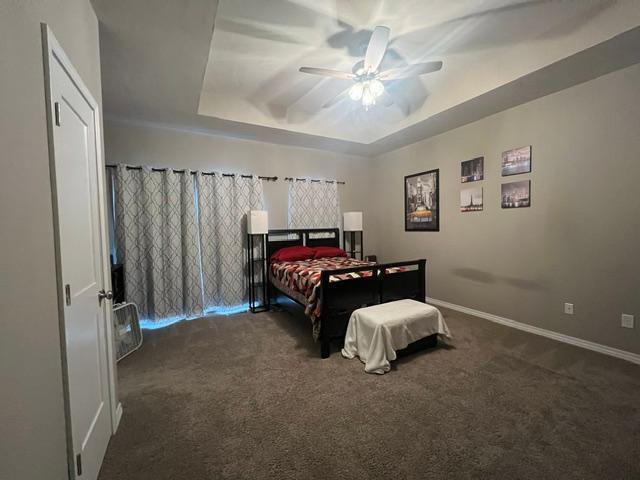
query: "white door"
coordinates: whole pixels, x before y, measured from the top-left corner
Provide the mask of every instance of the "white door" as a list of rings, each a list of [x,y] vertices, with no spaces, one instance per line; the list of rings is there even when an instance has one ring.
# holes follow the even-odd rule
[[[106,321],[106,308],[111,308],[111,303],[99,295],[104,286],[103,258],[105,242],[101,235],[96,128],[94,120],[94,109],[81,92],[58,59],[53,55],[49,66],[51,102],[53,106],[53,139],[61,275],[64,298],[64,329],[68,383],[68,395],[75,476],[80,479],[95,480],[97,476],[112,430],[110,405]]]

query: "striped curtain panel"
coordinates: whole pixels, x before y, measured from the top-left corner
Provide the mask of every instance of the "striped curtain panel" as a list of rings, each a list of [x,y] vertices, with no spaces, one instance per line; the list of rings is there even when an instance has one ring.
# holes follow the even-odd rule
[[[137,304],[142,319],[154,321],[177,317],[191,317],[203,315],[203,298],[200,271],[200,254],[198,222],[195,199],[196,177],[188,173],[176,173],[169,169],[162,171],[154,171],[150,168],[132,169],[120,164],[112,176],[115,213],[115,248],[118,261],[124,265],[126,300]]]
[[[200,229],[202,252],[202,267],[205,311],[245,304],[248,300],[247,263],[246,221],[245,217],[249,210],[264,210],[263,186],[262,181],[257,178],[244,178],[239,175],[231,176],[199,174],[197,175],[198,189],[198,203],[200,215]]]
[[[290,181],[289,188],[288,222],[289,228],[338,228],[340,224],[340,208],[337,182],[313,181],[307,179],[303,181]]]

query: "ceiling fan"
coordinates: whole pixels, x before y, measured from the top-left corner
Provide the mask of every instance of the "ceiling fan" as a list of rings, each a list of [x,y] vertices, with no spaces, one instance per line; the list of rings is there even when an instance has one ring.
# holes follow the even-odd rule
[[[323,106],[330,107],[342,99],[347,94],[353,101],[361,101],[366,111],[376,103],[376,99],[384,94],[386,98],[386,104],[390,105],[393,101],[385,91],[385,87],[383,82],[413,77],[437,71],[442,68],[442,61],[413,64],[380,72],[379,67],[385,55],[389,41],[390,29],[385,26],[375,26],[366,50],[364,61],[357,62],[352,73],[323,68],[301,67],[299,71],[305,73],[336,78],[356,82],[350,88]]]

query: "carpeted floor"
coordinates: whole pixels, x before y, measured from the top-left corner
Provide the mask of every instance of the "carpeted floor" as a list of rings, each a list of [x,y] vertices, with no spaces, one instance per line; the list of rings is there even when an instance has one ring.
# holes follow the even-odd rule
[[[478,318],[442,309],[455,338],[450,345],[397,360],[391,372],[383,376],[365,374],[359,360],[344,360],[335,347],[331,359],[321,360],[305,319],[285,312],[215,317],[181,323],[162,330],[145,333],[144,347],[119,364],[120,395],[125,410],[117,435],[111,440],[99,480],[302,479],[640,479],[640,366],[504,327]]]

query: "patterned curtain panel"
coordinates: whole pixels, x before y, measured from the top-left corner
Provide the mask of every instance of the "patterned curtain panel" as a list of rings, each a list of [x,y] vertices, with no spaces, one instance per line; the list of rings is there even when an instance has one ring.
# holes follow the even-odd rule
[[[300,181],[290,181],[289,190],[289,203],[288,220],[289,228],[324,228],[340,226],[340,208],[337,182],[328,183],[324,181],[314,182],[310,180]]]
[[[243,178],[239,176],[206,175],[198,174],[198,201],[200,216],[200,229],[202,253],[202,266],[204,290],[204,310],[209,311],[217,307],[229,307],[245,303],[248,299],[248,284],[246,276],[247,261],[246,228],[246,215],[249,210],[264,210],[264,203],[262,181],[257,178]]]
[[[147,167],[140,169],[129,169],[120,164],[112,177],[115,203],[115,218],[116,250],[118,261],[124,264],[125,274],[125,287],[127,300],[137,304],[141,318],[154,321],[175,317],[193,317],[203,314],[203,300],[200,270],[200,256],[198,226],[195,199],[196,176],[186,173],[176,173],[169,169],[165,171],[153,171]]]

